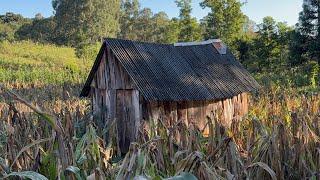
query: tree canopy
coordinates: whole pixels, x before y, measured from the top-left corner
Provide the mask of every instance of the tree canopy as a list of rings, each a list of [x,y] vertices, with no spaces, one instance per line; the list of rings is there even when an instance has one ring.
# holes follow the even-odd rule
[[[257,24],[244,14],[240,8],[245,4],[240,0],[202,0],[199,6],[209,9],[209,13],[200,20],[192,16],[192,0],[174,0],[180,13],[177,17],[169,18],[165,12],[154,13],[149,7],[141,7],[139,0],[83,0],[79,1],[73,0],[53,0],[54,15],[50,17],[44,17],[39,13],[33,18],[25,18],[21,15],[8,12],[4,15],[0,15],[0,41],[5,40],[9,41],[30,40],[42,43],[53,43],[59,45],[71,46],[76,48],[78,56],[89,58],[94,57],[103,37],[114,37],[133,40],[163,43],[169,43],[193,41],[200,41],[215,38],[222,39],[243,64],[253,71],[262,71],[286,66],[290,67],[308,63],[320,62],[320,9],[319,0],[304,0],[303,9],[299,16],[299,21],[295,27],[290,27],[284,22],[277,22],[270,16],[263,18],[262,24]]]
[[[203,20],[204,25],[205,29],[204,35],[205,39],[212,38],[219,38],[223,40],[227,44],[230,46],[233,46],[233,44],[241,34],[244,30],[245,16],[241,11],[241,7],[243,3],[237,0],[205,0],[200,4],[204,8],[210,8],[211,11],[209,13]]]

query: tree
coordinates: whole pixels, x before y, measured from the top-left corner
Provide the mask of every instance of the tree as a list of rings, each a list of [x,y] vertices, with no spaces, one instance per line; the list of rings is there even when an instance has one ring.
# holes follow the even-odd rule
[[[1,23],[6,23],[11,24],[9,23],[13,24],[14,23],[19,24],[19,23],[24,21],[26,19],[24,18],[23,17],[23,16],[19,14],[15,14],[11,12],[8,12],[4,15],[0,15],[0,19]]]
[[[205,31],[204,35],[206,39],[215,38],[220,38],[224,42],[230,46],[233,46],[233,44],[237,38],[242,33],[243,29],[243,25],[245,21],[245,17],[241,10],[242,3],[237,0],[205,0],[200,4],[204,8],[210,8],[211,10],[207,16],[203,19],[205,26]]]
[[[8,12],[4,15],[0,15],[0,41],[3,40],[14,41],[15,39],[15,34],[17,30],[19,30],[20,27],[26,24],[30,24],[31,23],[31,19],[25,18],[20,15],[21,14],[16,14],[9,12]]]
[[[22,25],[16,32],[15,35],[16,39],[21,40],[31,40],[36,42],[47,43],[54,43],[55,39],[55,32],[56,24],[52,16],[49,18],[44,18],[40,19],[36,18],[30,23]]]
[[[257,26],[255,22],[249,19],[249,17],[245,16],[245,20],[243,26],[243,31],[238,38],[234,41],[236,51],[235,55],[236,55],[241,63],[245,63],[250,60],[251,53],[250,48],[250,47],[254,39],[256,38],[257,34],[255,31],[256,31]]]
[[[191,4],[191,0],[176,0],[175,2],[180,9],[179,20],[180,31],[178,36],[178,40],[181,41],[197,41],[202,39],[201,33],[201,29],[196,19],[191,17],[191,10],[192,12]]]
[[[293,64],[299,64],[306,61],[313,60],[320,62],[320,0],[304,0],[303,6],[303,10],[299,16],[299,22],[297,25],[297,31],[293,35],[293,40],[294,40],[291,44],[291,51],[292,57],[290,62]]]
[[[153,34],[152,41],[155,42],[162,43],[166,43],[167,41],[167,36],[170,23],[170,21],[167,14],[164,12],[160,12],[156,14],[152,17],[152,21],[153,23],[152,28],[154,29]]]
[[[120,33],[119,31],[118,36],[119,38],[135,40],[138,39],[136,34],[135,31],[136,31],[135,26],[137,19],[139,15],[139,11],[140,5],[138,0],[123,0],[121,4],[121,8],[120,25]]]
[[[252,59],[257,66],[259,70],[278,67],[278,66],[287,64],[286,63],[288,53],[288,49],[289,37],[292,30],[286,23],[280,22],[276,22],[272,17],[268,16],[268,17],[263,18],[263,23],[258,25],[259,31],[257,32],[257,36],[254,40],[251,48],[252,52]]]
[[[140,3],[136,0],[124,0],[121,5],[120,32],[117,37],[127,39],[136,40],[150,42],[166,42],[166,35],[169,23],[169,18],[165,12],[160,12],[154,15],[150,8],[146,8],[140,9]]]
[[[39,20],[44,19],[44,18],[41,13],[38,13],[36,14],[34,19],[37,20]]]
[[[153,22],[153,14],[150,8],[142,8],[144,9],[140,10],[139,15],[136,20],[135,23],[134,27],[134,31],[133,31],[136,35],[137,36],[137,40],[148,42],[151,42],[155,40],[152,37],[154,33]]]
[[[169,23],[166,29],[165,42],[168,43],[174,43],[179,41],[180,27],[179,19],[175,18],[172,18]]]
[[[96,42],[102,40],[103,37],[115,37],[119,29],[119,25],[118,21],[120,13],[120,0],[108,0],[104,1],[100,0],[53,0],[52,4],[55,11],[55,15],[54,17],[57,25],[56,28],[57,37],[56,42],[60,44],[70,45],[75,47],[79,46],[86,44],[91,44]]]

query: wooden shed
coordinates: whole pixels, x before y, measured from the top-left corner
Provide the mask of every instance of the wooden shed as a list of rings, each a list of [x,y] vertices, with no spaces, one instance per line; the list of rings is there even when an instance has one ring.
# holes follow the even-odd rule
[[[108,38],[104,41],[81,93],[82,97],[92,97],[92,110],[98,114],[96,121],[99,127],[104,127],[107,121],[116,120],[118,128],[118,136],[120,140],[120,149],[126,153],[131,142],[137,138],[137,128],[141,122],[161,119],[168,124],[182,121],[187,124],[193,122],[201,129],[206,125],[206,116],[212,116],[212,112],[220,109],[222,113],[222,122],[225,126],[229,126],[234,118],[239,118],[248,112],[248,102],[247,93],[258,90],[260,86],[249,73],[235,58],[225,45],[219,40],[210,40],[202,42],[179,43],[173,44],[160,44]]]

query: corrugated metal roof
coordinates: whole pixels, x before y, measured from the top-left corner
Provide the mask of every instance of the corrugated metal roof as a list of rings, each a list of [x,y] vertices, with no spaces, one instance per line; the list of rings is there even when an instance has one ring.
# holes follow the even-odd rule
[[[229,98],[241,93],[246,92],[257,91],[260,87],[259,85],[249,73],[235,58],[228,49],[226,54],[221,54],[214,48],[213,44],[207,44],[183,46],[175,46],[171,44],[160,44],[108,38],[105,41],[90,73],[86,83],[81,93],[81,96],[88,96],[90,89],[90,85],[101,59],[103,50],[108,46],[132,79],[136,87],[142,94],[146,100],[173,101],[204,100],[209,100]]]

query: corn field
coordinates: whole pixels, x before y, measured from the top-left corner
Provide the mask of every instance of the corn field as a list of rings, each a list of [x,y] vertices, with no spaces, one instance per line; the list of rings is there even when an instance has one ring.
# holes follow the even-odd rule
[[[108,125],[102,130],[94,124],[94,112],[90,112],[90,106],[87,101],[77,99],[72,91],[75,87],[68,87],[53,89],[53,87],[37,92],[19,91],[22,85],[14,86],[2,85],[0,91],[1,95],[0,114],[0,178],[61,179],[204,179],[320,179],[320,94],[310,93],[300,93],[292,89],[286,90],[274,88],[262,91],[258,96],[253,95],[250,100],[251,105],[249,114],[240,121],[234,121],[230,129],[223,127],[219,121],[219,112],[212,112],[215,118],[207,118],[207,127],[209,127],[209,136],[203,136],[202,131],[192,124],[186,125],[181,122],[169,126],[160,119],[142,123],[139,132],[137,142],[131,144],[129,151],[125,156],[121,155],[117,139],[117,128],[115,120],[108,121]],[[49,92],[57,92],[53,97],[47,97]],[[43,95],[50,100],[41,102]]]

